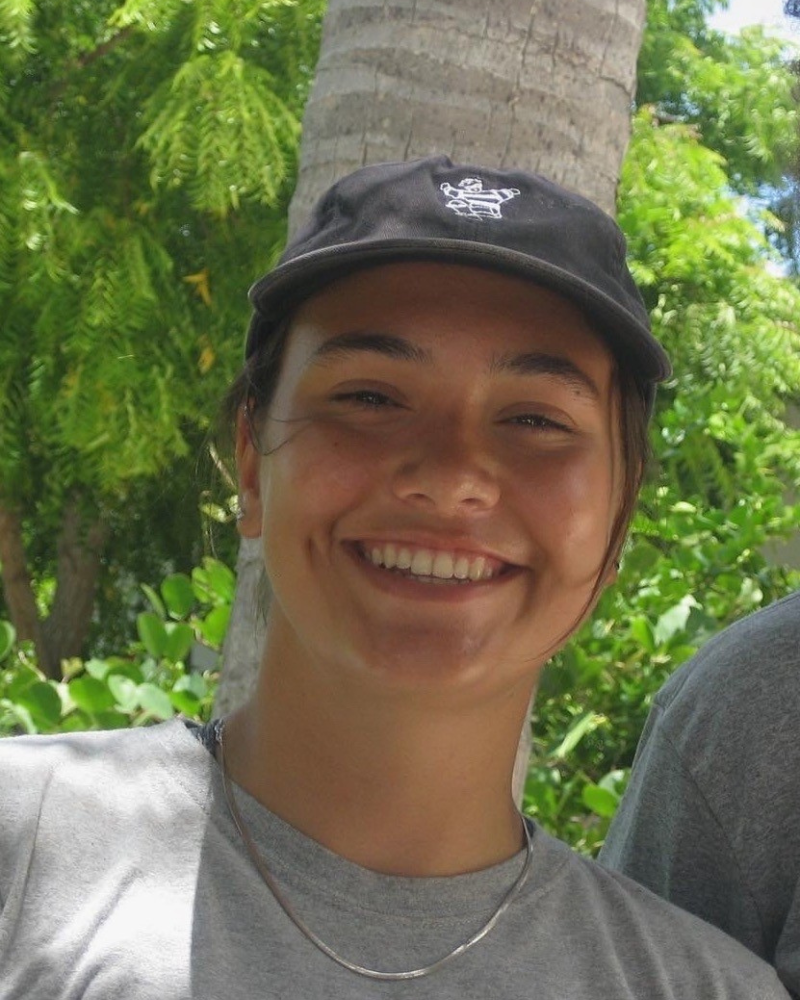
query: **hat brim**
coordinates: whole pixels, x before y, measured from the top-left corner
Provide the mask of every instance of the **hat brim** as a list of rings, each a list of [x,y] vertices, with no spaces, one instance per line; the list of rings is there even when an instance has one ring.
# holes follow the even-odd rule
[[[652,334],[647,324],[595,286],[548,262],[510,249],[472,241],[421,238],[343,244],[310,252],[281,264],[251,287],[249,297],[256,311],[248,333],[245,354],[249,357],[280,321],[306,299],[328,284],[358,270],[389,263],[407,261],[426,261],[461,264],[517,276],[562,294],[584,311],[619,359],[628,362],[638,380],[655,383],[668,379],[672,370],[668,356]]]

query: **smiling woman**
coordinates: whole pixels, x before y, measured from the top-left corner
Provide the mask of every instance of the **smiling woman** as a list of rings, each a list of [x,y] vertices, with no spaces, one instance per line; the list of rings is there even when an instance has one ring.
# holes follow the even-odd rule
[[[343,677],[352,671],[379,672],[393,691],[392,679],[413,678],[414,687],[446,681],[450,698],[458,676],[481,706],[514,676],[529,692],[533,660],[541,664],[578,622],[596,594],[596,582],[610,564],[608,550],[622,493],[616,367],[609,349],[578,308],[555,293],[517,277],[461,265],[405,261],[359,271],[327,287],[298,308],[289,330],[279,385],[269,407],[256,409],[257,446],[246,421],[241,422],[238,454],[244,514],[241,531],[264,539],[266,567],[278,595],[268,638],[284,668],[299,659],[282,645],[300,635],[305,646],[316,636],[315,664],[336,661]]]
[[[625,264],[624,240],[611,219],[584,200],[528,173],[457,166],[441,158],[365,168],[333,186],[274,271],[254,285],[245,366],[227,401],[235,433],[243,534],[260,540],[274,598],[257,688],[244,708],[203,728],[171,723],[134,733],[15,739],[0,746],[0,993],[11,1000],[71,1000],[288,997],[386,998],[701,998],[707,1000],[786,997],[772,971],[724,935],[569,851],[516,811],[510,789],[519,732],[540,671],[589,613],[603,588],[611,583],[646,461],[646,429],[657,382],[670,372]]]

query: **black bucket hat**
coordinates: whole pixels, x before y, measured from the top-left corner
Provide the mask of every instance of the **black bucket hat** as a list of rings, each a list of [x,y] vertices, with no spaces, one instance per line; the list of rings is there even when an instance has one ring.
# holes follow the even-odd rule
[[[361,268],[398,261],[436,261],[481,267],[524,278],[562,294],[585,312],[617,357],[634,374],[651,409],[657,383],[669,377],[672,368],[664,350],[651,333],[648,314],[627,266],[625,240],[616,223],[593,203],[540,176],[522,171],[455,165],[445,155],[408,162],[377,164],[360,169],[336,182],[318,201],[306,226],[290,241],[275,268],[252,286],[248,295],[255,311],[248,331],[245,354],[250,357],[299,303],[331,281]]]

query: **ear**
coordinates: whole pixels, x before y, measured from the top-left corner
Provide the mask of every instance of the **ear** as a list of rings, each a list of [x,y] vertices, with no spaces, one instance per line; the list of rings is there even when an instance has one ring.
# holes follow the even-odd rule
[[[248,538],[260,537],[262,526],[261,484],[260,477],[262,457],[255,443],[250,422],[242,405],[237,416],[236,433],[236,448],[235,453],[239,487],[239,513],[237,519],[237,527],[241,536]]]

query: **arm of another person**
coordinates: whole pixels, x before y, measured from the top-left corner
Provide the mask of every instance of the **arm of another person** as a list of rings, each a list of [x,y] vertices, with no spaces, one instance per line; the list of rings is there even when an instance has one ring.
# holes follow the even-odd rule
[[[728,932],[764,959],[771,960],[756,899],[726,827],[675,746],[671,742],[662,722],[662,709],[657,703],[651,712],[641,739],[628,787],[598,860],[606,867],[624,873],[670,901]]]

